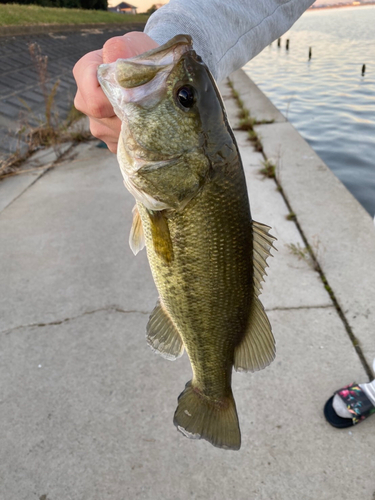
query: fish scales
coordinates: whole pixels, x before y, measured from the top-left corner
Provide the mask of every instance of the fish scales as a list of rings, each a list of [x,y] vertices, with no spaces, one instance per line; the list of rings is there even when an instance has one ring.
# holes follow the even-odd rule
[[[179,397],[174,419],[175,426],[188,438],[203,438],[218,447],[235,450],[240,448],[241,438],[236,408],[231,386],[232,368],[241,371],[254,371],[266,367],[274,358],[275,350],[271,327],[263,307],[258,298],[268,256],[274,240],[267,226],[252,221],[243,169],[235,139],[227,120],[220,94],[208,69],[192,49],[191,38],[186,35],[178,35],[161,47],[136,57],[100,67],[98,73],[99,82],[123,122],[118,147],[118,158],[125,185],[136,199],[129,242],[135,254],[146,245],[148,259],[160,298],[147,324],[147,340],[152,349],[168,359],[178,359],[186,349],[192,367],[193,377]]]
[[[140,211],[147,242],[147,252],[154,279],[163,304],[172,317],[182,337],[193,368],[195,382],[202,391],[214,398],[220,398],[229,394],[234,348],[246,330],[252,293],[252,234],[247,196],[243,192],[246,188],[241,165],[237,159],[232,165],[223,165],[223,175],[216,174],[181,214],[177,212],[167,216],[174,254],[174,261],[169,263],[156,253],[152,244],[152,234],[149,217],[142,206]],[[228,290],[236,288],[236,295],[228,294]]]

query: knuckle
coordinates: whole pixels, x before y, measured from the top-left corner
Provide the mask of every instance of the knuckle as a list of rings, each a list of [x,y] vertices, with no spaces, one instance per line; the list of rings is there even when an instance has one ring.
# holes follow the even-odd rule
[[[90,125],[90,130],[92,135],[97,138],[100,138],[100,134],[96,127],[92,125]]]
[[[105,127],[101,124],[96,121],[92,120],[90,120],[90,130],[93,136],[97,138],[102,139],[105,135]]]
[[[82,106],[82,99],[80,97],[79,93],[77,92],[74,99],[74,106],[77,110],[82,112],[85,113],[84,106]]]
[[[88,114],[96,118],[104,118],[108,117],[107,104],[105,101],[97,99],[89,99],[89,103],[87,108],[88,110]]]
[[[104,116],[104,112],[103,105],[100,103],[96,101],[90,101],[90,103],[88,106],[89,114],[94,117],[97,118],[103,118]]]

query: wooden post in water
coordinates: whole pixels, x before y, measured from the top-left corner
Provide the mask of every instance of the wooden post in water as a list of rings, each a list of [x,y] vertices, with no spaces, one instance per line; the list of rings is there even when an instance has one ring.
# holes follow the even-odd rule
[[[312,54],[312,47],[309,47],[309,60],[311,60]]]
[[[282,46],[281,45],[281,38],[279,38],[277,44],[278,47]]]
[[[366,75],[365,74],[366,69],[366,65],[364,63],[362,66],[362,76]]]
[[[287,39],[286,42],[286,50],[289,50],[289,39]]]

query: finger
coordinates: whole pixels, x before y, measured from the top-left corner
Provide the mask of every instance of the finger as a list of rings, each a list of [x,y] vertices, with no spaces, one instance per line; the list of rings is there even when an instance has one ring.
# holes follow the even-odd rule
[[[115,114],[112,106],[109,102],[100,88],[98,88],[97,91],[91,90],[90,92],[77,90],[76,95],[74,99],[74,105],[78,110],[91,117],[100,118],[110,118],[115,116]],[[95,99],[95,101],[90,101],[90,95],[95,97],[91,97],[91,99]]]
[[[116,154],[117,152],[118,146],[118,142],[106,142],[108,148],[110,152]]]
[[[99,118],[104,117],[110,117],[114,115],[113,108],[102,91],[97,78],[97,67],[103,62],[102,49],[87,54],[80,59],[73,68],[73,74],[76,80],[78,88],[75,100],[75,104],[76,108],[88,115]]]
[[[93,66],[97,66],[103,62],[103,49],[93,51],[84,55],[81,59],[78,60],[73,69],[73,75],[75,79],[80,81],[83,76],[85,75],[87,68],[91,68]]]
[[[120,132],[121,128],[121,124],[120,120],[116,117],[111,118],[107,119],[97,119],[90,117],[90,129],[93,136],[98,138],[106,142],[117,142]]]

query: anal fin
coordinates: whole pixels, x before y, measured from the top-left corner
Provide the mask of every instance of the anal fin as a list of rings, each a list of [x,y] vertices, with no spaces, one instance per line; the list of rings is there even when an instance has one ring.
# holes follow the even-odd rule
[[[163,307],[159,300],[150,316],[147,326],[147,342],[154,351],[159,353],[163,357],[170,360],[174,360],[182,356],[184,350],[184,346],[180,334],[172,321],[167,311]]]

